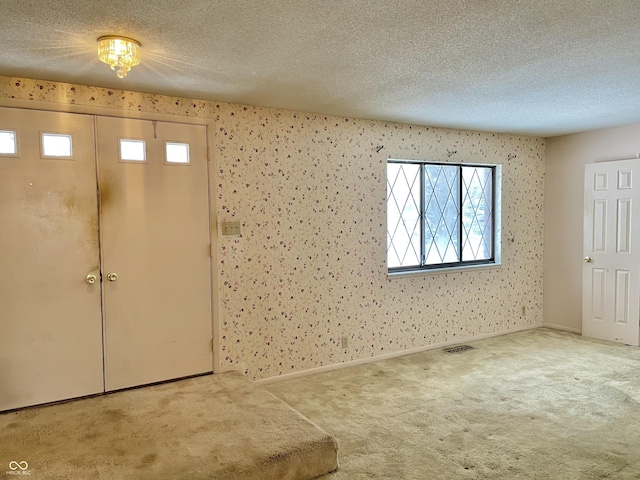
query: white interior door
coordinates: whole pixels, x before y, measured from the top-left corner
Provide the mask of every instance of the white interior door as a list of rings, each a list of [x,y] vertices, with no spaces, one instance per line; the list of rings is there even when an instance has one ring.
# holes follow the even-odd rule
[[[103,391],[102,328],[100,305],[99,261],[95,157],[93,117],[80,115],[1,108],[0,116],[0,411],[96,393]],[[87,274],[96,276],[95,284],[87,284]]]
[[[210,249],[206,144],[206,127],[200,126],[115,118],[100,117],[96,119],[100,199],[105,350],[105,381],[107,391],[212,371]]]
[[[640,159],[606,162],[586,165],[585,176],[583,301],[582,333],[586,336],[638,346],[640,338],[640,223],[637,218],[640,213]]]

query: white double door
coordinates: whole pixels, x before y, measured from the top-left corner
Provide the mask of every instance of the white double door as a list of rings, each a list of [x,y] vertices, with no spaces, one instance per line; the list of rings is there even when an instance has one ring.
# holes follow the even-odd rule
[[[210,243],[206,146],[206,128],[202,126],[2,108],[0,114],[0,411],[209,372],[212,368]]]

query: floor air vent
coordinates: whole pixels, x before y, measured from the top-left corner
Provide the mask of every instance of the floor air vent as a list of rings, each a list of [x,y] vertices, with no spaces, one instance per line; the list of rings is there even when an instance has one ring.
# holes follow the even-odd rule
[[[459,345],[461,346],[457,346],[445,349],[443,350],[447,353],[457,353],[468,350],[473,349],[473,347],[466,345]]]

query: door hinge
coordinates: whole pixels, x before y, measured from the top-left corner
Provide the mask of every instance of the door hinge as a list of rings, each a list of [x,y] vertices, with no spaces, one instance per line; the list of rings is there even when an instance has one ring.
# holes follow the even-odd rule
[[[207,161],[210,161],[211,158],[210,153],[210,147],[208,146],[206,147],[207,153]]]
[[[212,338],[211,341],[211,351],[214,352],[215,350],[214,338]]]

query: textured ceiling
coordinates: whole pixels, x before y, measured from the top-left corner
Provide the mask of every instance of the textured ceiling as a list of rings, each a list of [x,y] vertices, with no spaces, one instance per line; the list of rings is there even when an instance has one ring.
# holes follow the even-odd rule
[[[425,125],[548,136],[640,122],[640,0],[185,0],[111,1],[72,0],[4,0],[0,2],[0,74],[196,98]],[[122,80],[96,58],[98,36],[118,33],[141,41],[144,61]]]

